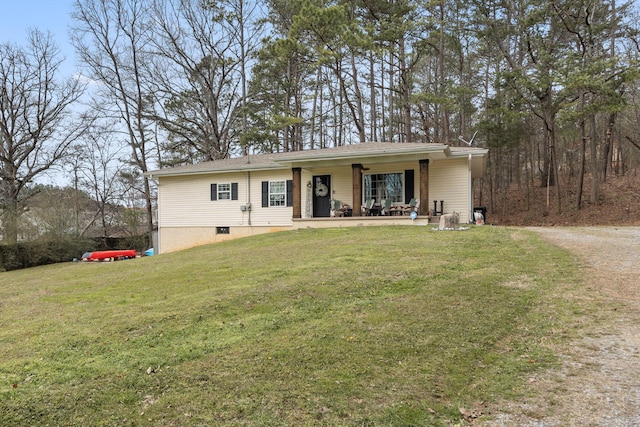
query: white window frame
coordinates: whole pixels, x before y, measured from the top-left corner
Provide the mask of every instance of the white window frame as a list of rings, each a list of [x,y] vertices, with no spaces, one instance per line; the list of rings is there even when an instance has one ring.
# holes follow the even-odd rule
[[[385,172],[383,173],[373,173],[365,175],[363,190],[364,200],[375,199],[376,203],[381,203],[382,199],[391,198],[391,203],[404,203],[404,172]],[[374,177],[378,177],[382,175],[398,175],[400,187],[397,189],[398,193],[390,197],[387,191],[389,183],[385,179],[384,183],[387,188],[381,193],[378,185],[376,185],[375,192],[371,185],[374,180]],[[376,179],[376,183],[382,183],[383,181]]]
[[[231,183],[218,183],[217,186],[217,200],[231,200],[232,198],[232,187]]]
[[[287,197],[287,185],[286,180],[279,180],[277,181],[269,181],[269,207],[286,207]],[[279,186],[283,187],[280,192],[280,190]]]

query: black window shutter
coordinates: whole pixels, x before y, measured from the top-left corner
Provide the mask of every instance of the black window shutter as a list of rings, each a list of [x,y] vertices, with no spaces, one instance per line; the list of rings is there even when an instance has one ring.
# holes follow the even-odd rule
[[[405,189],[405,203],[409,203],[414,197],[414,170],[405,170],[405,183],[404,181]]]
[[[217,199],[217,184],[211,184],[210,190],[211,192],[211,201],[216,201]]]
[[[238,183],[231,183],[231,199],[234,200],[238,200]]]
[[[293,181],[291,180],[287,180],[286,183],[286,206],[289,207],[293,206]]]
[[[269,207],[269,182],[267,181],[262,181],[262,207]]]

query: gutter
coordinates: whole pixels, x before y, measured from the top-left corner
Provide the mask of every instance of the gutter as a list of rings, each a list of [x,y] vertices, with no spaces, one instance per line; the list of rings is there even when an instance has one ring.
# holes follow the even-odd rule
[[[223,168],[210,170],[177,171],[173,171],[172,168],[162,169],[152,172],[145,173],[144,175],[149,177],[154,176],[154,180],[160,177],[176,176],[199,175],[203,175],[225,173],[245,172],[249,169],[254,170],[278,170],[284,167],[281,165],[270,165],[269,167],[261,166],[253,168],[241,167],[236,167],[225,169]]]
[[[473,155],[469,152],[468,159],[468,186],[469,202],[468,200],[469,206],[468,210],[469,220],[468,218],[469,224],[474,223],[474,217],[473,188],[472,167],[472,163]]]
[[[433,146],[426,150],[424,147],[412,149],[402,148],[404,149],[392,149],[388,148],[373,150],[354,151],[338,155],[330,153],[325,155],[318,155],[318,150],[305,150],[272,157],[270,160],[281,164],[289,164],[301,162],[311,162],[333,160],[355,160],[364,158],[377,157],[381,157],[391,155],[404,155],[427,154],[442,152],[448,156],[450,154],[448,145],[438,144],[437,146]],[[304,152],[307,155],[299,155]],[[313,152],[313,156],[308,154]],[[415,145],[420,146],[420,144]]]

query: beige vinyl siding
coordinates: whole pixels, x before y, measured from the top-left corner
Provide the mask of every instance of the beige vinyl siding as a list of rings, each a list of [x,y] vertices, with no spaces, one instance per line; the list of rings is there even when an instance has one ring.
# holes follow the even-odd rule
[[[160,181],[160,192],[162,196],[159,201],[159,227],[187,227],[248,226],[250,218],[252,226],[290,226],[292,222],[292,207],[274,207],[262,208],[262,181],[285,181],[293,179],[290,170],[264,172],[251,172],[251,182],[248,186],[248,172],[225,174],[172,177],[163,177]],[[211,184],[229,183],[238,182],[238,200],[211,200],[210,195]],[[241,206],[251,202],[251,211],[241,211]]]
[[[164,177],[160,180],[159,191],[162,196],[159,201],[159,227],[187,227],[230,226],[242,225],[244,221],[240,208],[246,198],[246,180],[244,172],[236,174],[202,175],[174,177]],[[220,200],[212,201],[210,195],[211,184],[229,183],[238,182],[238,200]]]
[[[302,171],[302,197],[303,217],[308,199],[311,204],[313,200],[313,196],[307,189],[307,185],[312,182],[313,176],[324,175],[329,175],[331,178],[331,185],[329,198],[336,199],[348,204],[352,204],[352,170],[350,166],[343,167],[325,168],[316,168]],[[312,206],[310,206],[312,212]]]
[[[292,179],[292,173],[287,170],[266,172],[241,172],[235,173],[170,177],[161,177],[159,184],[159,193],[158,206],[159,244],[158,253],[166,253],[195,246],[258,234],[283,230],[292,227],[292,207],[276,207],[262,208],[262,181],[277,180],[287,181]],[[211,200],[211,186],[215,183],[238,183],[238,200]],[[216,234],[216,227],[229,227],[229,234]],[[242,211],[241,206],[251,203],[251,211]],[[249,175],[252,179],[249,185]]]
[[[468,222],[471,209],[469,205],[470,177],[468,159],[462,158],[463,159],[443,160],[436,161],[430,164],[429,173],[430,177],[429,182],[429,210],[433,210],[433,200],[444,200],[444,213],[450,213],[455,212],[459,213],[461,222]],[[438,201],[438,210],[440,205]]]
[[[292,174],[291,170],[278,170],[276,171],[257,171],[251,172],[251,226],[291,226],[292,222],[293,208],[284,206],[274,207],[262,207],[262,181],[283,181],[292,180]]]
[[[343,167],[335,169],[334,171],[327,171],[327,174],[331,175],[331,197],[342,202],[353,206],[353,202],[352,177],[353,173],[351,167]]]

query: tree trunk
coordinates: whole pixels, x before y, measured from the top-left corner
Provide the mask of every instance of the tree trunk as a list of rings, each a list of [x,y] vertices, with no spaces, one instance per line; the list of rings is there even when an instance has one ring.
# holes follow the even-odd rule
[[[393,81],[394,72],[393,65],[394,65],[393,58],[393,54],[390,47],[389,58],[389,68],[388,72],[389,76],[388,89],[388,95],[387,99],[388,109],[388,116],[387,120],[388,132],[388,141],[393,143],[394,135],[394,96],[393,92],[394,88]]]
[[[347,99],[353,116],[354,122],[358,131],[359,138],[359,142],[362,143],[366,142],[365,125],[363,104],[362,95],[360,90],[358,69],[355,60],[355,53],[351,49],[351,68],[353,89],[355,94],[355,100],[351,102],[345,91],[345,99]]]
[[[594,114],[592,114],[589,119],[590,123],[590,156],[591,188],[590,203],[595,204],[598,202],[600,193],[600,182],[598,174],[597,138],[596,118]]]
[[[248,78],[247,80],[246,62],[247,64],[245,41],[245,27],[244,4],[244,0],[240,0],[237,5],[238,18],[237,20],[239,37],[241,77],[241,84],[242,98],[241,102],[242,108],[242,134],[245,135],[248,131],[247,106],[247,86]],[[248,154],[250,148],[245,145],[241,147],[244,157]]]
[[[586,138],[587,140],[585,125],[585,120],[581,118],[580,125],[580,146],[578,164],[579,162],[579,170],[577,180],[576,197],[575,206],[578,210],[582,208],[582,198],[584,183],[585,166],[586,148]]]
[[[377,107],[376,103],[377,95],[376,97],[375,78],[375,68],[374,54],[370,52],[369,61],[369,80],[370,102],[370,110],[371,114],[370,123],[370,137],[372,141],[378,141],[377,122]]]
[[[3,231],[3,242],[9,244],[16,244],[18,241],[18,221],[19,217],[18,206],[18,199],[13,197],[5,201],[2,215]]]
[[[559,170],[557,156],[556,142],[555,129],[553,129],[552,138],[551,154],[552,158],[552,163],[553,173],[555,184],[556,210],[559,215],[561,212],[561,198],[560,191]]]
[[[400,87],[400,91],[402,99],[402,115],[404,142],[413,142],[411,123],[411,111],[409,101],[410,84],[409,72],[406,63],[405,41],[404,36],[399,39],[399,49]]]
[[[446,85],[445,60],[445,36],[444,32],[445,12],[445,2],[440,2],[440,19],[438,55],[438,92],[440,96],[440,99],[445,99],[447,90]],[[442,134],[442,140],[437,142],[448,144],[450,139],[449,112],[444,104],[440,106]]]
[[[582,198],[584,183],[586,148],[586,141],[587,137],[586,132],[586,125],[585,118],[581,117],[579,124],[580,146],[578,164],[579,170],[577,180],[575,207],[579,210],[582,206]],[[580,110],[585,111],[585,95],[584,93],[580,95]]]
[[[317,67],[315,86],[313,94],[311,115],[310,120],[310,125],[309,148],[314,150],[315,146],[316,124],[317,111],[319,99],[321,88],[321,73],[322,67]]]
[[[612,157],[612,152],[614,133],[614,129],[616,118],[616,113],[611,113],[608,118],[606,132],[605,142],[603,152],[601,165],[600,180],[602,183],[606,182],[607,174],[610,168]]]

